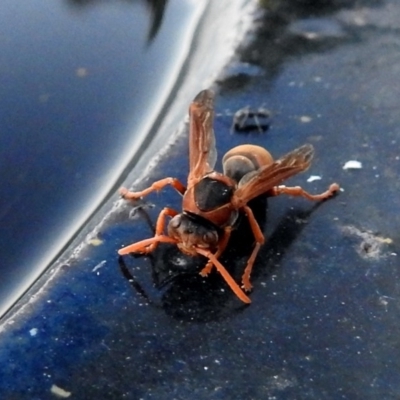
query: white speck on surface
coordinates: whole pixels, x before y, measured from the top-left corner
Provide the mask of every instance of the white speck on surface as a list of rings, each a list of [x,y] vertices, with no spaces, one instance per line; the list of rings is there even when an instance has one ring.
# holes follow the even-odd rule
[[[52,393],[59,397],[63,398],[67,398],[71,396],[71,392],[69,392],[61,388],[54,384],[53,384],[50,390],[51,392]]]
[[[358,161],[354,160],[350,160],[345,163],[343,167],[344,170],[351,169],[361,169],[362,167],[362,163]]]
[[[32,336],[36,336],[38,332],[38,329],[37,328],[33,328],[29,330],[29,334]]]
[[[87,76],[88,75],[88,71],[87,68],[81,67],[76,69],[76,76],[80,78],[83,78]]]
[[[322,178],[321,176],[315,175],[311,175],[307,180],[307,182],[312,182],[317,180],[321,180]]]
[[[92,271],[93,272],[94,272],[101,268],[106,264],[106,260],[104,260],[102,261],[95,266]]]
[[[378,301],[379,304],[386,307],[389,303],[387,299],[385,297],[387,296],[381,296]]]
[[[90,239],[89,238],[88,242],[90,245],[95,246],[100,246],[103,242],[104,241],[98,238],[99,237],[94,237]]]
[[[301,116],[300,119],[300,121],[303,123],[308,123],[312,121],[312,118],[309,116],[303,115],[305,116]]]

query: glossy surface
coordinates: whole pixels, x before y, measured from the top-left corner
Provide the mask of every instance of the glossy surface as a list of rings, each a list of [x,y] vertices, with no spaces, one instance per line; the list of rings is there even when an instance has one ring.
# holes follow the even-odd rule
[[[99,228],[97,237],[64,267],[51,269],[2,325],[0,355],[3,366],[0,392],[3,398],[54,399],[54,385],[70,393],[70,398],[185,399],[195,397],[199,399],[398,399],[400,391],[399,310],[398,228],[400,211],[398,178],[400,171],[397,54],[399,3],[392,1],[342,6],[343,2],[324,2],[324,8],[286,7],[284,2],[264,19],[254,45],[242,50],[242,65],[232,65],[231,71],[242,71],[222,79],[217,101],[216,136],[220,156],[230,148],[245,142],[266,146],[275,157],[307,141],[315,145],[316,157],[310,170],[290,181],[316,193],[335,179],[345,188],[336,198],[316,206],[302,199],[278,198],[269,200],[265,231],[268,241],[261,251],[253,275],[252,305],[244,308],[216,274],[205,280],[196,274],[202,260],[188,258],[169,246],[161,247],[154,257],[125,258],[126,266],[119,266],[115,249],[152,233],[151,226],[163,205],[180,206],[180,195],[168,190],[136,204],[116,207]],[[187,138],[182,135],[136,188],[142,187],[169,174],[184,180],[187,172]],[[268,132],[230,133],[233,112],[247,105],[271,109],[271,118]],[[248,231],[242,226],[224,257],[233,274],[239,277],[252,243],[247,243]],[[306,15],[329,22],[325,34],[317,40],[310,38]],[[343,170],[343,165],[351,159],[363,163],[360,170]],[[258,204],[258,218],[265,218],[266,205]],[[246,75],[245,62],[255,63]],[[311,175],[323,179],[306,182]],[[134,181],[134,173],[126,183]],[[326,25],[318,24],[319,31]]]
[[[138,152],[145,140],[149,142],[153,134],[150,129],[162,112],[163,105],[178,77],[188,51],[187,47],[205,4],[195,4],[183,0],[170,3],[161,3],[140,1],[111,3],[98,1],[87,2],[59,1],[49,3],[41,0],[17,2],[5,0],[0,5],[0,149],[0,184],[2,191],[0,202],[0,246],[1,250],[0,315],[38,277],[74,236],[98,206],[115,190],[118,179]]]

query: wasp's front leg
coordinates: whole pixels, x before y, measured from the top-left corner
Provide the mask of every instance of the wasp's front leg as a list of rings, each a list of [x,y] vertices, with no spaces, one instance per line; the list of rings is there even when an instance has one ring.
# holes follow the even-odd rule
[[[234,280],[225,268],[215,257],[209,250],[204,249],[200,248],[196,248],[197,253],[202,255],[208,258],[213,264],[239,299],[245,303],[250,304],[251,302],[250,298],[245,294],[239,286]]]
[[[161,211],[156,222],[155,237],[148,239],[132,244],[121,249],[117,252],[121,255],[132,253],[140,253],[147,254],[155,250],[160,242],[176,243],[176,240],[169,237],[163,234],[164,233],[165,221],[167,216],[173,217],[179,213],[172,209],[166,207]]]
[[[218,248],[214,256],[217,260],[219,258],[225,249],[229,241],[230,236],[231,234],[232,228],[233,227],[229,226],[224,229],[224,232],[218,244]],[[200,275],[204,277],[208,275],[211,271],[214,264],[211,260],[209,260],[204,268],[200,271]]]
[[[164,188],[165,186],[170,185],[176,189],[182,196],[186,192],[186,188],[178,179],[174,178],[168,177],[155,182],[149,187],[141,191],[136,192],[132,192],[127,189],[123,187],[119,189],[119,192],[122,197],[127,200],[135,200],[143,197],[154,191],[158,191]]]

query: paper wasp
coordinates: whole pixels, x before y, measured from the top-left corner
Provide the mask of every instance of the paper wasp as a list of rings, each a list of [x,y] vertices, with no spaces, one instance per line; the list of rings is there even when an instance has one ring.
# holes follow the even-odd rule
[[[311,195],[300,187],[288,187],[281,185],[283,181],[296,174],[305,170],[310,166],[314,152],[313,145],[304,145],[292,151],[275,161],[267,150],[259,146],[247,144],[238,146],[228,151],[223,158],[223,173],[216,172],[214,168],[217,157],[213,127],[214,109],[214,93],[209,90],[203,90],[195,97],[189,108],[190,122],[189,145],[189,173],[186,188],[178,179],[169,177],[155,182],[148,188],[138,192],[131,192],[124,188],[119,189],[121,196],[128,200],[138,199],[171,184],[183,197],[181,213],[170,208],[165,208],[161,211],[157,220],[154,237],[130,245],[119,250],[120,255],[132,253],[148,253],[154,250],[160,242],[176,244],[183,253],[191,256],[202,255],[209,260],[200,273],[204,276],[208,275],[214,266],[223,277],[239,299],[246,303],[251,303],[250,298],[243,292],[251,290],[250,274],[258,252],[265,239],[251,209],[247,204],[251,200],[263,194],[274,196],[282,194],[301,196],[314,201],[327,199],[339,190],[339,185],[333,182],[323,194]],[[255,241],[255,245],[242,275],[242,289],[236,282],[218,259],[225,249],[240,212],[247,216]],[[167,235],[164,231],[167,217],[171,218],[168,224]]]

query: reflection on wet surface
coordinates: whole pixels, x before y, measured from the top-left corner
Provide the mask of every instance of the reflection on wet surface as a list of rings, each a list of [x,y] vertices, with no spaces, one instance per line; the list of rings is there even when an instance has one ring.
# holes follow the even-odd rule
[[[2,35],[0,62],[3,77],[0,93],[2,103],[0,114],[0,167],[3,192],[0,204],[2,263],[2,277],[0,288],[1,314],[46,269],[51,261],[79,230],[90,215],[115,189],[122,172],[149,134],[149,128],[154,122],[154,113],[160,114],[158,103],[164,101],[163,91],[169,91],[186,54],[184,46],[190,35],[190,25],[195,25],[204,5],[196,6],[182,0],[168,6],[166,2],[122,1],[111,4],[103,1],[56,1],[50,7],[42,1],[26,2],[15,7],[14,2],[5,1],[1,4],[0,20]]]

